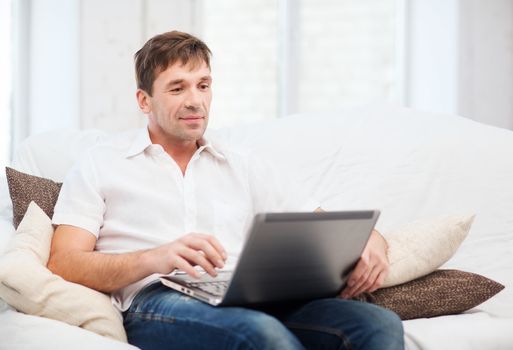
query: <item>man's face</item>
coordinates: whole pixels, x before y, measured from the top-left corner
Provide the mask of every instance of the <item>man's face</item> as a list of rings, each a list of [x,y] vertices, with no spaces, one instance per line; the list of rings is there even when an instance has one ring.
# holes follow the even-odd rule
[[[149,117],[149,128],[151,133],[158,138],[163,138],[168,142],[175,142],[180,143],[200,140],[203,135],[208,124],[209,111],[212,97],[211,86],[212,81],[209,69],[205,62],[193,68],[192,64],[184,65],[179,61],[158,74],[153,84],[153,96],[149,96],[146,92],[139,90],[137,94],[140,107]]]

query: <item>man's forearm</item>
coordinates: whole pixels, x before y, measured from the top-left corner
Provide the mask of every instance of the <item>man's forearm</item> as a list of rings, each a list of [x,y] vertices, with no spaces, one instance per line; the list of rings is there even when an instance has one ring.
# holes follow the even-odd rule
[[[48,263],[48,268],[54,273],[71,282],[78,283],[102,292],[110,293],[142,279],[152,274],[153,272],[148,261],[148,249],[134,252],[119,254],[110,254],[95,252],[84,252],[80,251],[64,252],[52,255]]]

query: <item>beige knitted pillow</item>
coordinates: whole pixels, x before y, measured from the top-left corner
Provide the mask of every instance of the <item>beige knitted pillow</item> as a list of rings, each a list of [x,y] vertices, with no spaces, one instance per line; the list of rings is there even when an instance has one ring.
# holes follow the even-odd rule
[[[68,323],[120,341],[127,341],[121,315],[113,306],[109,296],[78,284],[69,282],[54,274],[46,268],[50,250],[51,241],[54,230],[50,219],[35,203],[31,201],[26,214],[6,251],[0,258],[0,297],[19,311],[29,314],[50,318]]]
[[[474,215],[468,216],[449,216],[435,220],[425,221],[416,221],[408,224],[396,230],[386,233],[385,236],[389,247],[388,252],[388,257],[390,265],[390,271],[384,282],[383,287],[388,287],[404,283],[426,275],[434,271],[451,258],[467,235],[474,219]]]

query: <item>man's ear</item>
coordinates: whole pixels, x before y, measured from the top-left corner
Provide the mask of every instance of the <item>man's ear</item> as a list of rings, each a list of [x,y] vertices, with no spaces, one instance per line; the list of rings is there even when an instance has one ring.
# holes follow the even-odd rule
[[[137,101],[140,108],[143,113],[147,114],[151,112],[151,103],[150,98],[151,98],[147,92],[141,89],[137,89],[136,94]]]

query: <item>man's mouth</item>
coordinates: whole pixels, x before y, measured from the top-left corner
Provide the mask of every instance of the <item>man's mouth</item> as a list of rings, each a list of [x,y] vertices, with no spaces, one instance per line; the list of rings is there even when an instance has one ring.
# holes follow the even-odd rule
[[[203,124],[204,117],[200,115],[189,115],[187,116],[179,117],[179,119],[182,123],[191,127],[198,127]]]
[[[179,117],[179,119],[184,120],[197,120],[202,119],[205,117],[198,115],[191,115],[187,116]]]

